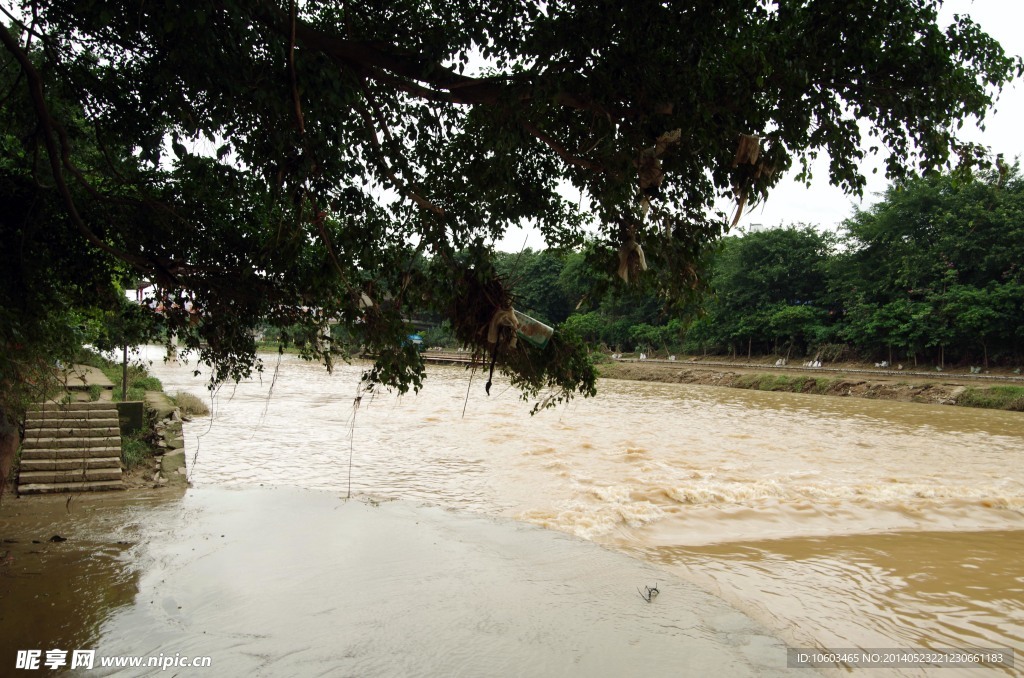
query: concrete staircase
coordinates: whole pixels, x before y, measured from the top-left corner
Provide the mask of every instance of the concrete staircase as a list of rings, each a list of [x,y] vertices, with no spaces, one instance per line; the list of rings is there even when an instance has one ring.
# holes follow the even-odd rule
[[[67,404],[47,403],[33,406],[27,414],[25,436],[22,447],[18,486],[19,494],[32,494],[124,489],[121,473],[121,441],[118,413],[114,402],[74,402]]]

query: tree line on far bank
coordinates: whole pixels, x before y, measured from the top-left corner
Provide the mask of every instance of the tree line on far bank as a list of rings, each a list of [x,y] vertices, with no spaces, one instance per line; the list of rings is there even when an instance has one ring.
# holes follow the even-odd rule
[[[752,357],[776,355],[833,361],[855,359],[917,365],[1021,363],[1024,338],[1024,184],[1016,168],[1002,168],[974,176],[951,174],[913,179],[890,188],[879,203],[845,221],[837,234],[802,225],[762,230],[724,238],[706,263],[706,288],[687,301],[668,310],[656,290],[615,285],[609,266],[596,266],[586,247],[569,252],[528,250],[499,257],[496,268],[512,285],[519,309],[547,323],[577,333],[594,347],[628,352],[638,350]],[[425,334],[428,345],[447,343],[444,325]]]

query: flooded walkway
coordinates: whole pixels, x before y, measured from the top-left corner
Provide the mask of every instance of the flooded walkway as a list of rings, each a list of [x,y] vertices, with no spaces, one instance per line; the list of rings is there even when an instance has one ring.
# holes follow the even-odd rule
[[[564,534],[510,521],[463,514],[407,503],[345,501],[335,493],[280,489],[203,489],[190,490],[180,501],[140,507],[79,508],[75,513],[38,521],[35,530],[59,530],[67,541],[36,546],[47,554],[40,573],[15,571],[1,581],[3,662],[12,669],[16,649],[94,649],[97,657],[211,657],[213,675],[338,676],[669,676],[688,675],[771,676],[787,674],[785,646],[762,627],[717,598],[650,565]],[[84,671],[83,675],[159,675],[157,669]],[[648,602],[640,596],[649,586],[660,591]],[[199,669],[177,669],[177,675],[198,675]],[[53,589],[57,572],[67,588]]]

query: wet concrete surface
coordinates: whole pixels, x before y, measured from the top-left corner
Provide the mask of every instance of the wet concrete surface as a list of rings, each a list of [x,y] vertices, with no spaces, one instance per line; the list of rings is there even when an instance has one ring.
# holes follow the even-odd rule
[[[36,574],[16,568],[0,578],[3,601],[3,664],[13,668],[16,649],[96,649],[96,656],[209,656],[216,675],[454,676],[458,675],[657,676],[697,675],[766,676],[787,674],[785,646],[765,629],[720,600],[658,568],[569,535],[498,518],[469,515],[407,502],[346,501],[336,493],[281,489],[191,489],[182,500],[92,507],[61,515],[61,506],[20,526],[41,536],[58,529],[68,541],[36,544],[20,550],[19,560],[38,557]],[[156,669],[88,670],[82,675],[158,675]],[[637,592],[656,585],[660,592],[649,603]],[[178,675],[194,675],[205,669],[177,669]]]

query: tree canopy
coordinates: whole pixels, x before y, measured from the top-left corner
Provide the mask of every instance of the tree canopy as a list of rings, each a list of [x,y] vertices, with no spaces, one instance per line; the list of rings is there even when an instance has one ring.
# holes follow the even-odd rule
[[[878,203],[846,220],[835,234],[804,226],[781,227],[722,238],[707,271],[711,292],[679,319],[687,321],[683,334],[663,323],[662,332],[673,350],[758,355],[779,353],[825,360],[848,359],[901,361],[916,365],[922,359],[941,367],[946,363],[1021,365],[1024,324],[1024,187],[1017,167],[1004,166],[991,170],[910,177],[891,186]],[[618,343],[613,331],[616,315],[603,313],[571,316],[567,323],[583,326],[585,337]]]
[[[857,344],[894,347],[912,355],[934,349],[939,364],[945,362],[947,351],[956,358],[979,353],[987,366],[992,347],[1002,355],[1018,357],[1024,331],[1024,184],[1016,167],[1001,166],[976,177],[949,175],[913,179],[888,189],[882,202],[847,221],[850,249],[836,269],[835,287],[845,290],[848,312],[854,319],[843,334]]]
[[[496,265],[493,242],[513,225],[532,223],[553,246],[579,245],[587,225],[597,233],[588,255],[607,283],[624,276],[670,304],[700,288],[705,247],[728,229],[730,216],[714,212],[716,199],[730,196],[739,208],[765,197],[786,171],[826,151],[832,182],[856,194],[866,183],[857,165],[868,145],[887,153],[890,178],[979,160],[984,151],[957,138],[960,121],[985,114],[994,94],[1023,68],[966,16],[940,28],[937,0],[788,1],[592,2],[473,0],[339,3],[314,0],[224,0],[188,5],[130,0],[24,0],[4,8],[8,24],[0,27],[2,177],[3,359],[8,360],[30,292],[36,321],[75,302],[71,289],[101,306],[114,277],[151,279],[166,302],[162,322],[216,367],[216,378],[240,377],[256,364],[251,329],[265,323],[305,326],[310,356],[331,359],[330,322],[343,324],[352,340],[378,357],[368,381],[404,389],[421,385],[420,358],[405,340],[408,315],[425,311],[449,319],[459,340],[495,357],[528,396],[552,387],[558,399],[593,391],[594,371],[568,327],[543,351],[515,342],[505,314],[513,301]],[[786,333],[804,321],[794,316],[777,328]]]
[[[711,268],[710,284],[716,296],[706,304],[710,314],[698,331],[710,343],[751,354],[756,344],[758,352],[764,351],[766,343],[773,346],[787,341],[800,343],[800,350],[818,339],[813,329],[824,316],[822,301],[828,288],[826,266],[835,248],[835,237],[805,226],[751,232],[742,237],[731,236],[724,240]]]

